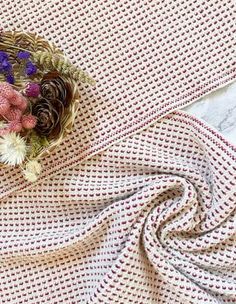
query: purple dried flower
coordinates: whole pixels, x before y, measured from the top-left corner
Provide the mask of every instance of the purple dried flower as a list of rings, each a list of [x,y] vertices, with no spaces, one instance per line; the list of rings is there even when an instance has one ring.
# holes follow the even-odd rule
[[[5,58],[2,62],[1,66],[4,71],[6,72],[10,72],[12,69],[12,64],[6,59]]]
[[[29,76],[30,76],[36,73],[37,71],[37,67],[30,61],[29,60],[26,64],[25,73]]]
[[[3,62],[4,60],[8,60],[8,54],[4,51],[0,51],[0,62]]]
[[[8,83],[13,84],[14,84],[15,80],[13,75],[11,74],[7,74],[5,78]]]
[[[19,51],[17,55],[18,58],[22,60],[24,60],[29,59],[30,55],[30,52],[26,51]]]
[[[37,83],[29,82],[31,83],[28,83],[25,90],[25,94],[29,97],[33,97],[35,98],[39,96],[40,92],[40,85]]]

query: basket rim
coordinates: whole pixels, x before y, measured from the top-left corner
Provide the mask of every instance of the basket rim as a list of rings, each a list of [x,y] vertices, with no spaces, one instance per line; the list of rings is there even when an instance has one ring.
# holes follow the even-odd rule
[[[80,99],[80,96],[78,90],[78,84],[74,79],[60,75],[61,78],[68,83],[70,87],[72,92],[72,97],[69,106],[67,107],[62,119],[61,120],[61,130],[57,138],[49,140],[49,146],[42,148],[42,151],[33,159],[39,159],[47,156],[59,146],[66,136],[73,131],[77,111]],[[43,37],[37,33],[26,32],[22,31],[2,31],[2,37],[9,40],[17,41],[17,39],[23,39],[20,37],[23,37],[25,41],[33,44],[33,49],[36,50],[46,49],[49,53],[56,54],[67,60],[65,54],[52,42],[47,40]],[[0,167],[10,166],[0,162]],[[45,70],[45,74],[53,71]],[[16,89],[20,92],[22,92],[21,88]],[[42,76],[44,72],[40,70]],[[24,84],[23,79],[22,82]]]

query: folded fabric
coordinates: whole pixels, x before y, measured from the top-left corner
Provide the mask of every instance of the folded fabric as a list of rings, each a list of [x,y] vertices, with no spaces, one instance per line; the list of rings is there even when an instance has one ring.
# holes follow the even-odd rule
[[[0,275],[2,303],[151,303],[234,303],[236,298],[235,289],[235,223],[236,177],[236,148],[232,146],[216,132],[202,122],[182,112],[175,112],[146,130],[121,141],[108,149],[81,163],[75,163],[55,176],[21,192],[15,193],[2,200],[0,205],[1,233],[1,268]]]
[[[62,147],[64,159],[64,149],[76,143],[81,155],[85,154],[90,155],[95,151],[100,150],[128,135],[146,127],[165,115],[189,104],[206,94],[233,81],[236,77],[235,64],[235,49],[234,30],[235,24],[233,16],[235,5],[234,0],[210,0],[206,1],[188,0],[141,1],[137,0],[112,1],[108,0],[101,1],[95,0],[78,1],[66,0],[14,0],[1,2],[1,23],[4,30],[15,29],[39,34],[58,46],[72,62],[80,66],[90,74],[97,82],[96,89],[80,86],[81,101],[76,123],[77,130],[71,137],[70,144],[67,140]],[[55,167],[59,161],[53,155],[50,161]]]
[[[207,1],[187,0],[141,1],[137,0],[111,1],[88,0],[84,1],[60,0],[14,0],[1,2],[1,24],[4,29],[16,29],[40,34],[57,45],[73,62],[89,72],[97,82],[96,89],[80,86],[81,97],[75,130],[68,136],[57,150],[42,161],[44,169],[40,179],[30,186],[23,178],[19,169],[0,168],[0,302],[14,304],[26,303],[30,304],[83,303],[125,304],[188,303],[198,304],[217,303],[235,303],[235,254],[236,149],[217,132],[197,119],[182,112],[174,112],[210,92],[235,80],[233,0],[211,0]]]

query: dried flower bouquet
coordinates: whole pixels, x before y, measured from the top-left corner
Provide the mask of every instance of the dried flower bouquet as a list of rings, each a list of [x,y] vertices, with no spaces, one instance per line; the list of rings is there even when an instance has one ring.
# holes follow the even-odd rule
[[[20,166],[25,177],[28,181],[32,182],[36,181],[42,170],[40,162],[40,158],[46,155],[62,142],[64,137],[72,130],[78,104],[79,97],[77,87],[78,82],[82,82],[94,85],[94,80],[85,72],[75,67],[66,59],[61,51],[38,35],[27,33],[9,31],[0,33],[0,166]]]

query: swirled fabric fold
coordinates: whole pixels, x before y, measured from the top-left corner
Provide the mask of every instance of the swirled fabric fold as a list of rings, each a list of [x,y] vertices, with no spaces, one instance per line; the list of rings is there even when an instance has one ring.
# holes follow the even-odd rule
[[[234,303],[236,298],[235,289],[235,214],[236,188],[236,150],[216,132],[202,122],[182,112],[175,112],[146,130],[123,140],[86,161],[72,165],[65,170],[35,186],[13,194],[2,200],[0,207],[1,229],[1,299],[6,303],[164,303]]]
[[[211,0],[205,1],[185,0],[143,1],[135,0],[113,1],[106,0],[102,1],[96,0],[77,1],[67,0],[44,0],[40,1],[32,0],[1,1],[0,24],[4,30],[14,29],[37,33],[57,45],[73,63],[90,73],[97,83],[95,88],[80,86],[81,100],[76,122],[76,129],[70,138],[70,143],[65,142],[54,156],[47,159],[49,170],[55,171],[61,162],[66,163],[74,160],[73,153],[65,153],[69,145],[76,145],[81,157],[88,156],[107,147],[115,142],[152,124],[160,118],[195,101],[206,94],[235,80],[236,76],[235,63],[235,20],[234,16],[235,4],[233,0]],[[12,170],[9,170],[8,178],[12,177]]]
[[[97,81],[96,88],[80,87],[81,97],[75,128],[57,150],[42,161],[44,171],[38,182],[31,185],[26,183],[17,169],[0,168],[0,303],[20,304],[93,303],[116,304],[134,304],[179,303],[183,304],[236,303],[235,257],[236,253],[235,224],[236,183],[236,148],[229,143],[216,131],[199,120],[178,110],[193,102],[202,96],[235,80],[235,22],[233,14],[235,7],[233,0],[187,0],[141,1],[137,0],[109,1],[88,0],[84,1],[61,0],[1,1],[0,22],[3,29],[14,29],[38,33],[56,44],[73,62],[89,72]]]

